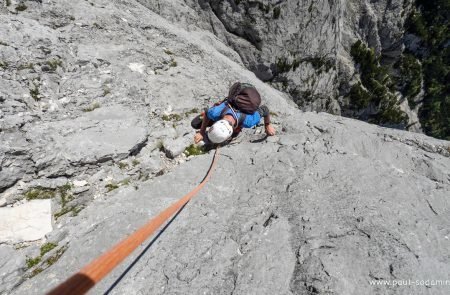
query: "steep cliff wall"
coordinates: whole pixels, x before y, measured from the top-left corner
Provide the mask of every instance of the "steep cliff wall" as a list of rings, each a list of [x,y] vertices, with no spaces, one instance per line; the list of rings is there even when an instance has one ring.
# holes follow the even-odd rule
[[[190,30],[207,29],[216,34],[223,41],[239,53],[243,64],[260,78],[283,92],[289,93],[292,99],[304,110],[316,110],[353,117],[383,125],[407,129],[420,132],[421,128],[417,113],[420,106],[409,104],[395,81],[398,71],[392,66],[399,61],[404,50],[404,25],[413,7],[412,1],[395,0],[390,1],[260,1],[187,1],[188,8],[183,1],[165,1],[156,3],[152,1],[140,1],[161,15],[175,22],[187,26]],[[369,93],[375,93],[376,98],[370,99],[367,105],[358,104],[354,95],[350,95],[352,87],[360,81],[359,62],[351,56],[351,46],[360,39],[380,58],[374,64],[385,66],[392,77],[392,85],[381,94],[372,85],[363,85]],[[412,99],[419,102],[421,96],[416,93]],[[399,113],[394,116],[386,116],[386,112]]]

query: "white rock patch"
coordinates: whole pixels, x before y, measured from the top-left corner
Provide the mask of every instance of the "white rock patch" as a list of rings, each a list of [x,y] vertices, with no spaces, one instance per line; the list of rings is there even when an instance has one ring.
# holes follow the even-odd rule
[[[74,182],[73,180],[73,185],[76,187],[82,187],[87,185],[88,183],[87,181],[83,180],[79,181],[75,180]]]
[[[13,242],[34,241],[43,238],[48,233],[52,231],[51,214],[51,200],[34,200],[15,207],[8,207],[0,208],[0,242]]]
[[[127,66],[129,67],[131,71],[135,72],[139,72],[139,73],[143,74],[145,69],[146,68],[144,64],[136,63],[131,63]]]

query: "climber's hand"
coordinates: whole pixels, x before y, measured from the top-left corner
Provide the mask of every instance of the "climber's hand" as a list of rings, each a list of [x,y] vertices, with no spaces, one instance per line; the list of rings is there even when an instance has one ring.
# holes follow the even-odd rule
[[[201,141],[203,140],[203,135],[200,133],[196,133],[194,137],[194,143],[197,144]]]
[[[273,126],[269,124],[265,126],[265,131],[268,136],[272,136],[275,135],[276,131]]]

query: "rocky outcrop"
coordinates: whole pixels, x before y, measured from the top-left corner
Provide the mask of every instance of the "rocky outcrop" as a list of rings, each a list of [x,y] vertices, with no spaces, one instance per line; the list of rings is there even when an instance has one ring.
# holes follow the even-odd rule
[[[0,165],[0,215],[34,199],[50,199],[52,230],[42,239],[13,237],[0,241],[0,294],[35,294],[47,291],[191,189],[204,175],[213,154],[190,156],[183,152],[190,144],[193,134],[189,122],[203,108],[217,101],[235,80],[248,81],[256,86],[271,111],[277,137],[264,138],[262,126],[244,132],[230,145],[222,148],[219,164],[211,180],[111,292],[118,294],[232,293],[237,294],[275,293],[288,294],[317,293],[348,294],[448,294],[448,286],[394,288],[379,284],[383,279],[446,280],[442,275],[449,272],[449,224],[450,158],[449,143],[417,134],[388,129],[323,113],[301,112],[288,96],[274,89],[242,66],[257,60],[257,51],[269,58],[268,44],[290,43],[285,39],[273,40],[259,32],[262,47],[256,51],[259,40],[246,40],[239,34],[250,35],[254,31],[229,33],[222,20],[234,9],[243,9],[248,2],[233,6],[231,2],[131,1],[26,1],[21,3],[11,0],[9,6],[1,7],[0,46]],[[290,36],[305,50],[330,52],[332,64],[322,64],[322,76],[314,91],[324,94],[338,91],[326,82],[337,79],[345,55],[334,40],[301,37],[307,46]],[[271,3],[265,16],[287,23],[284,14],[309,10],[308,4],[295,10],[288,1]],[[343,4],[314,2],[310,13],[329,19],[333,8],[342,15],[356,3]],[[105,293],[139,253],[135,253],[92,292]],[[288,77],[294,71],[308,77],[317,76],[316,59],[308,59],[281,75]],[[329,36],[342,28],[339,22],[333,27],[312,22],[307,25],[305,18],[304,28],[314,27]],[[380,49],[395,52],[395,43],[380,39]],[[257,5],[248,11],[264,21]],[[369,4],[381,11],[383,1]],[[234,20],[247,20],[236,10]],[[271,55],[278,58],[279,44]],[[276,21],[264,30],[275,30]],[[379,32],[384,27],[376,22]]]
[[[238,1],[231,0],[225,1],[180,1],[174,0],[161,2],[140,1],[145,5],[157,13],[192,30],[207,29],[214,33],[220,40],[238,52],[242,63],[262,80],[286,93],[304,110],[314,110],[360,118],[359,114],[365,111],[378,112],[378,106],[370,106],[355,113],[354,108],[355,103],[349,99],[350,87],[360,80],[356,62],[350,54],[351,45],[360,39],[382,57],[382,62],[390,67],[399,60],[404,49],[403,40],[405,21],[411,10],[413,1],[396,0],[392,1]],[[417,132],[421,131],[417,116],[417,110],[405,103],[400,103],[406,99],[397,93],[396,103],[408,116],[407,128]]]

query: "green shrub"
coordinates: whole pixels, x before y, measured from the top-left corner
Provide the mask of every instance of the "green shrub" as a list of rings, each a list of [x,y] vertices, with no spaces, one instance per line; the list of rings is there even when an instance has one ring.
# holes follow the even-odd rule
[[[53,256],[51,257],[46,261],[49,266],[53,265],[58,259],[59,261],[60,256]]]
[[[19,3],[15,8],[15,9],[18,13],[19,11],[21,12],[26,10],[27,8],[27,6],[23,3]]]
[[[351,47],[351,54],[356,63],[359,64],[361,73],[361,79],[365,87],[369,89],[374,87],[370,85],[375,81],[385,85],[389,88],[392,86],[390,82],[386,80],[389,76],[387,69],[381,66],[379,62],[380,58],[376,56],[374,49],[368,47],[359,40]],[[386,85],[386,81],[388,84]]]
[[[292,66],[293,65],[289,63],[286,57],[282,57],[277,60],[276,65],[277,70],[279,73],[288,72],[291,70]]]
[[[5,69],[9,68],[8,67],[8,64],[6,62],[2,61],[0,61],[0,68]]]
[[[95,22],[94,21],[93,26],[97,29],[103,29],[103,27],[97,23]]]
[[[380,65],[380,58],[375,53],[374,49],[368,47],[359,40],[351,46],[351,54],[354,60],[359,66],[361,79],[361,83],[352,86],[349,95],[351,101],[357,109],[362,109],[367,107],[372,104],[376,108],[377,112],[369,118],[368,122],[385,125],[402,125],[406,126],[408,118],[406,114],[400,110],[398,101],[396,96],[391,92],[395,90],[395,84],[387,68]]]
[[[270,12],[270,10],[271,6],[269,5],[265,5],[264,3],[258,2],[258,6],[259,10],[263,11],[266,14]]]
[[[399,69],[400,73],[400,77],[398,79],[399,86],[402,93],[408,100],[408,102],[411,108],[415,107],[414,97],[418,95],[420,92],[422,84],[422,69],[421,65],[416,58],[412,55],[408,54],[404,54],[396,65]]]
[[[45,244],[41,246],[40,251],[40,255],[43,256],[50,251],[56,247],[57,245],[53,243],[45,243]]]
[[[120,187],[118,185],[114,183],[110,183],[110,184],[105,185],[105,188],[107,188],[107,192],[109,192],[118,188]]]
[[[29,269],[38,264],[41,260],[41,256],[37,256],[39,257],[31,258],[27,258],[26,261],[27,268]]]
[[[52,265],[59,260],[59,259],[64,253],[67,249],[67,247],[65,246],[57,250],[55,254],[47,259],[46,262],[48,266],[50,266]]]
[[[118,165],[121,170],[126,169],[130,168],[129,167],[128,163],[124,162],[119,162]]]
[[[328,72],[333,68],[335,67],[333,61],[324,57],[313,57],[309,58],[306,58],[301,61],[305,61],[310,62],[314,69],[320,73],[323,71]]]
[[[31,277],[33,277],[40,273],[45,269],[39,267],[35,269],[34,269],[31,274]]]
[[[163,121],[178,121],[182,120],[182,119],[181,115],[177,114],[170,114],[168,115],[163,115],[162,118]]]
[[[75,206],[77,207],[73,207],[72,212],[72,216],[77,216],[79,213],[80,212],[86,207],[82,206]]]
[[[299,59],[294,59],[293,63],[292,64],[292,68],[294,72],[299,66],[301,62],[301,60]]]
[[[356,83],[358,84],[354,84],[351,88],[350,95],[350,100],[352,104],[353,105],[354,105],[358,108],[366,108],[369,104],[372,99],[372,95],[362,87],[361,83]]]
[[[196,108],[194,108],[190,110],[185,112],[185,114],[184,112],[185,116],[188,116],[192,114],[198,114],[199,112],[200,111]]]
[[[55,197],[56,195],[56,189],[47,188],[39,187],[35,187],[26,192],[25,195],[26,200],[45,199],[51,199]]]
[[[413,11],[409,17],[406,22],[406,26],[409,27],[409,31],[415,34],[423,39],[428,39],[428,32],[422,16],[420,12],[413,10]]]
[[[164,143],[161,139],[159,142],[158,140],[156,147],[160,152],[164,152],[165,150]]]
[[[44,255],[56,247],[57,247],[57,244],[51,243],[46,243],[40,247],[40,255],[34,258],[27,258],[26,261],[27,268],[29,269],[35,266],[41,262]],[[67,247],[60,247],[62,248],[58,249],[54,255],[50,257],[48,257],[46,261],[45,260],[46,266],[42,264],[41,265],[41,266],[34,269],[31,273],[29,277],[32,277],[40,273],[45,269],[54,264],[63,254],[66,251]]]
[[[449,37],[448,17],[448,11],[450,11],[450,1],[446,0],[436,0],[432,1],[426,0],[417,0],[415,4],[416,4],[411,13],[406,21],[405,26],[408,32],[419,36],[426,44],[426,46],[433,50],[442,48],[443,43],[447,42]]]
[[[106,96],[111,93],[111,89],[110,88],[105,86],[103,89],[103,96]]]
[[[52,199],[58,196],[60,197],[60,202],[61,206],[65,211],[66,204],[72,200],[73,196],[68,192],[72,189],[72,185],[69,183],[56,188],[46,188],[38,186],[31,189],[24,193],[26,200],[45,199]]]
[[[53,59],[46,62],[46,63],[50,68],[50,70],[54,72],[57,68],[62,66],[62,61],[58,59]]]
[[[72,200],[73,196],[68,192],[72,189],[72,185],[70,183],[66,183],[66,184],[57,188],[57,192],[59,193],[62,207],[64,208],[68,202]]]
[[[34,84],[34,88],[30,89],[30,96],[36,101],[40,101],[40,93],[38,85]]]
[[[62,207],[62,209],[58,212],[54,214],[54,218],[57,220],[60,217],[72,211],[73,207]]]
[[[408,117],[407,114],[400,110],[398,104],[394,95],[390,94],[391,97],[385,98],[381,101],[380,107],[380,111],[370,120],[377,124],[385,125],[389,125],[393,124],[398,125],[406,125],[408,121]]]
[[[148,181],[146,180],[150,179],[150,174],[146,172],[142,172],[140,171],[139,173],[138,180],[143,181]]]
[[[414,57],[420,60],[422,65],[422,76],[425,94],[422,102],[422,106],[419,110],[419,118],[423,128],[424,132],[428,135],[442,139],[450,140],[450,85],[449,81],[450,71],[450,48],[447,43],[450,38],[450,29],[448,25],[448,11],[450,11],[450,0],[436,0],[432,1],[424,0],[417,0],[411,14],[407,20],[406,25],[407,32],[414,34],[421,38],[421,46],[428,54],[422,55],[421,51],[414,54]],[[410,92],[414,93],[416,89],[417,79],[412,79]],[[414,66],[412,76],[414,77],[417,70]]]
[[[83,109],[83,112],[90,112],[98,108],[100,108],[100,104],[97,102],[93,103],[92,105],[87,107]]]
[[[274,19],[278,19],[280,16],[281,12],[281,8],[278,6],[274,8],[273,11],[273,17]]]
[[[304,106],[306,102],[311,102],[313,99],[314,98],[313,93],[311,90],[302,91],[296,88],[294,88],[289,90],[289,93],[294,101],[299,107],[303,107]]]
[[[34,64],[32,63],[24,63],[26,64],[21,64],[18,68],[18,70],[22,70],[27,69],[33,70],[34,68]]]
[[[188,156],[195,156],[200,155],[205,153],[205,151],[203,147],[198,146],[194,144],[191,144],[190,146],[185,149],[184,153]]]
[[[302,62],[308,62],[312,65],[314,69],[320,73],[323,71],[327,72],[334,68],[335,68],[334,62],[330,59],[325,57],[312,57],[300,59],[295,57],[292,62],[293,63],[289,63],[287,57],[282,57],[276,60],[276,68],[279,73],[288,72],[292,69],[294,71],[299,67]]]

